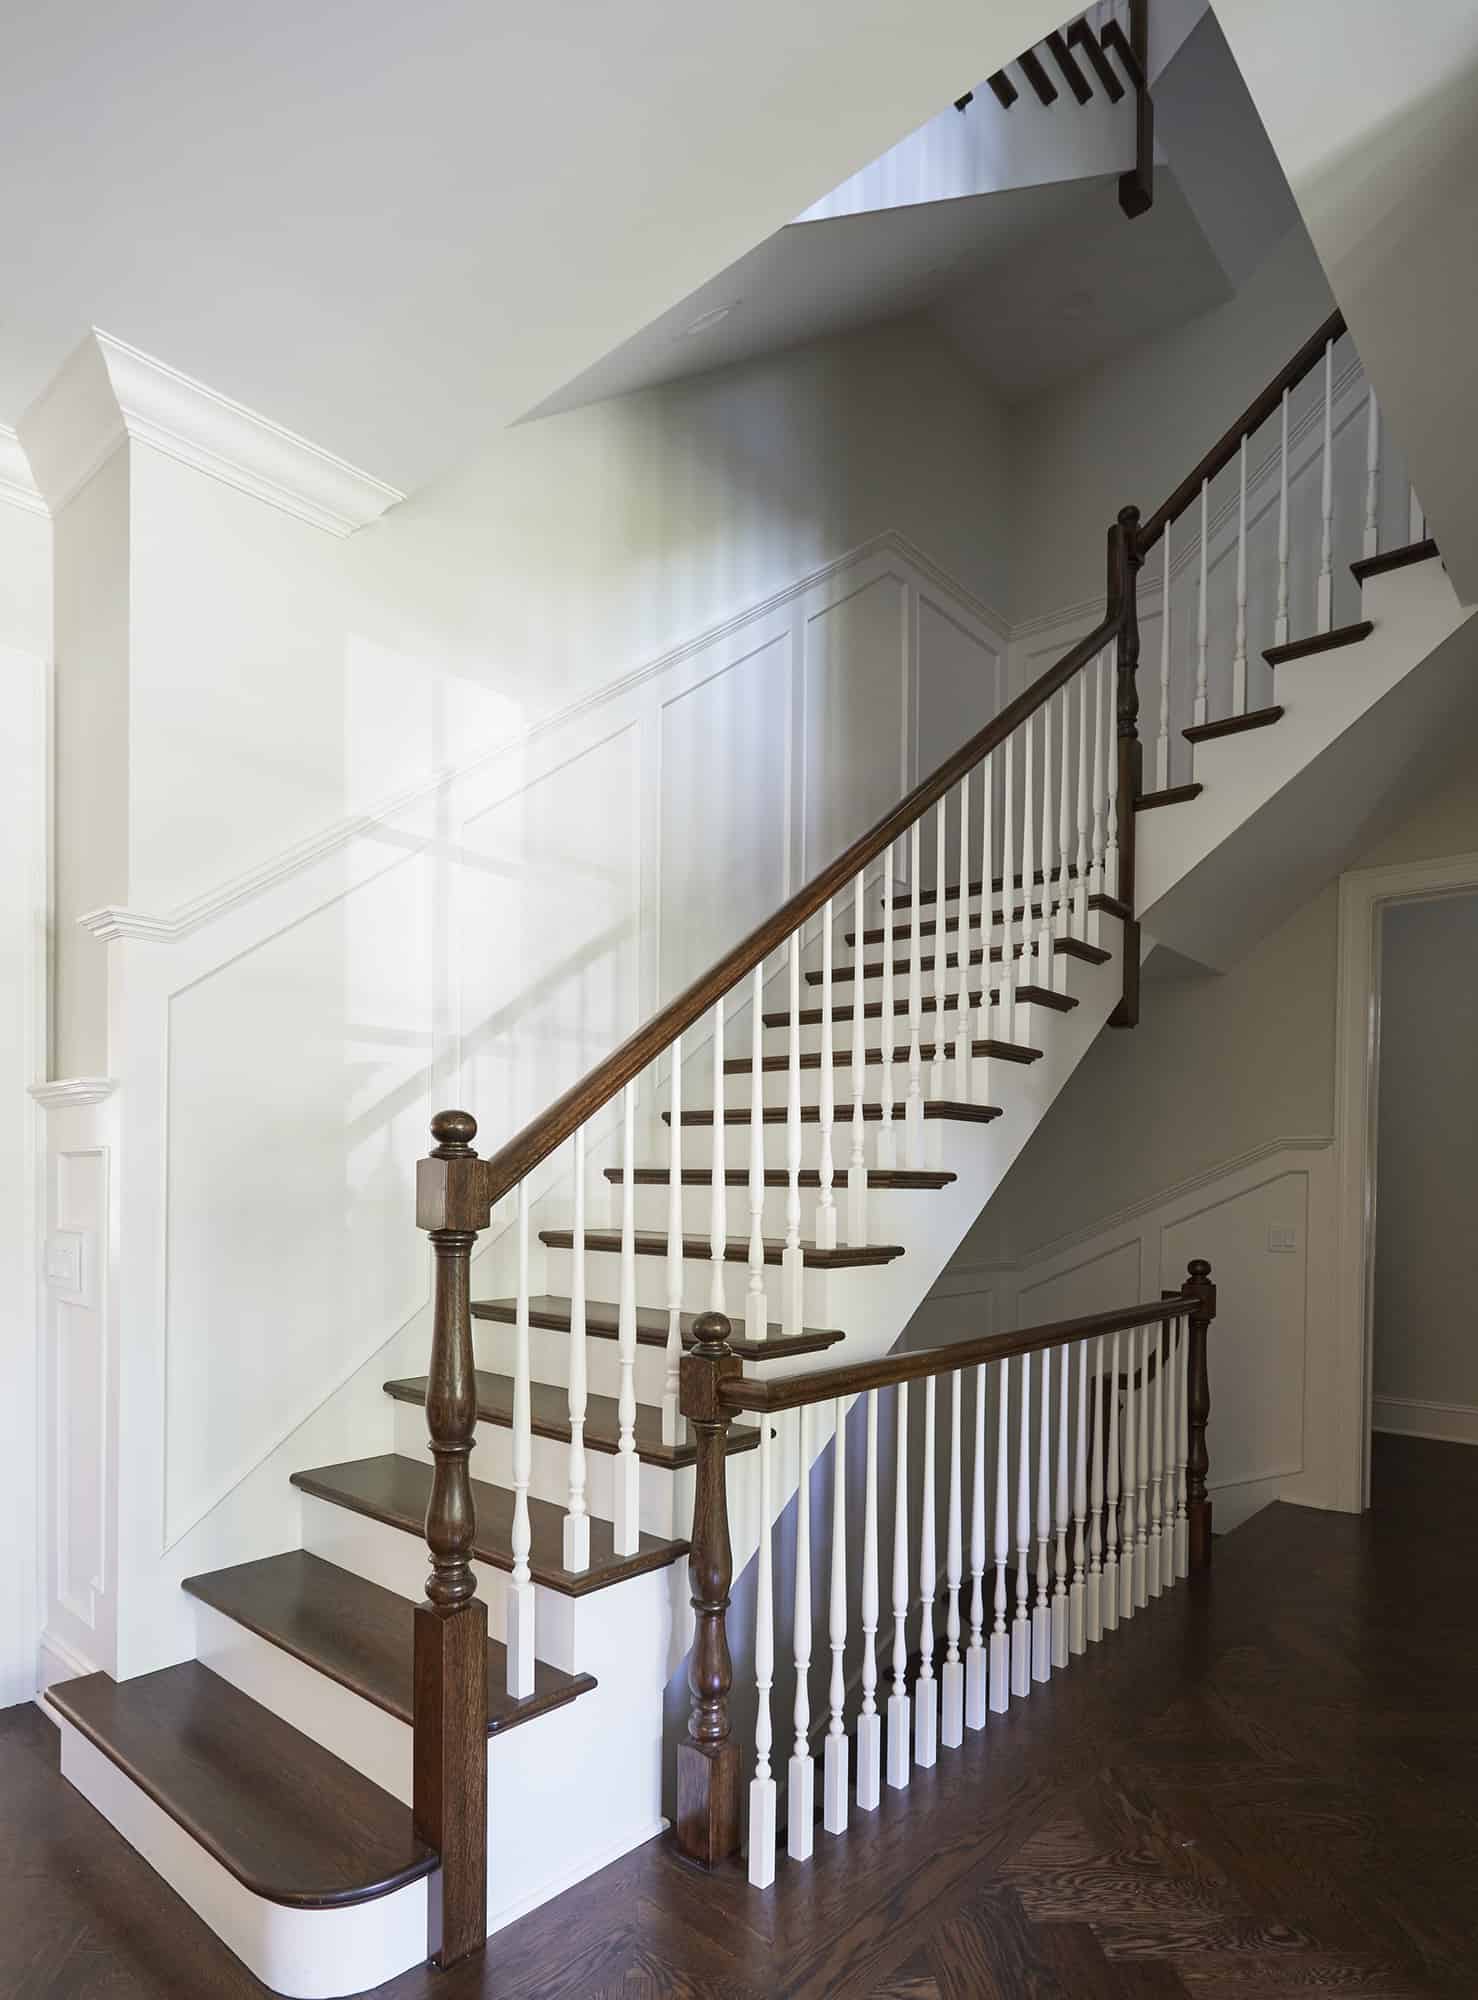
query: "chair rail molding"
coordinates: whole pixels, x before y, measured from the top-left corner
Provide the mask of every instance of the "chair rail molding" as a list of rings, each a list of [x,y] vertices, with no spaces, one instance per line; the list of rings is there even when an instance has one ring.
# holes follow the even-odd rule
[[[335,536],[345,537],[376,519],[405,496],[397,489],[265,417],[99,329],[93,328],[20,420],[17,432],[35,485],[52,515],[58,513],[126,440],[143,443]]]
[[[1377,1197],[1376,1162],[1380,1037],[1381,924],[1385,907],[1394,902],[1431,899],[1478,890],[1478,852],[1348,871],[1339,880],[1335,1078],[1337,1223],[1335,1284],[1337,1341],[1333,1417],[1337,1451],[1338,1507],[1357,1512],[1370,1505],[1370,1439],[1375,1399],[1373,1388],[1373,1293]]]

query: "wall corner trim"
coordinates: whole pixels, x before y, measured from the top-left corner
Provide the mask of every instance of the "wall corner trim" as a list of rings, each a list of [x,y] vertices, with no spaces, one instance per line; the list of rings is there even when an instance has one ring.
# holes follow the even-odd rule
[[[43,516],[49,513],[48,506],[37,485],[27,456],[16,431],[0,424],[0,500]]]
[[[127,439],[142,443],[335,536],[347,537],[405,497],[398,489],[102,330],[93,328],[18,423],[18,442],[44,507],[56,515]],[[0,491],[4,490],[5,459],[0,441]]]
[[[41,1109],[48,1111],[71,1109],[104,1102],[119,1088],[118,1080],[110,1078],[75,1078],[38,1083],[28,1087],[28,1094]]]

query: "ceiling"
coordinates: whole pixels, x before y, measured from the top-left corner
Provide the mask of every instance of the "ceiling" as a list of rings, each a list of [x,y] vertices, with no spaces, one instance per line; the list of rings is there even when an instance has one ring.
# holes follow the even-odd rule
[[[1205,311],[1228,296],[1231,287],[1172,174],[1159,168],[1154,209],[1130,226],[1117,206],[1116,176],[1108,175],[789,225],[689,295],[538,407],[536,416],[675,380],[816,338],[907,314],[924,313],[934,321],[1006,401],[1020,401],[1085,370],[1117,350]]]
[[[989,70],[1054,27],[1062,0],[808,0],[753,0],[742,10],[631,0],[618,9],[560,0],[521,10],[442,0],[409,9],[388,0],[254,0],[250,7],[183,6],[179,0],[52,0],[8,10],[0,78],[0,421],[11,426],[93,324],[406,490],[416,486],[686,297]]]

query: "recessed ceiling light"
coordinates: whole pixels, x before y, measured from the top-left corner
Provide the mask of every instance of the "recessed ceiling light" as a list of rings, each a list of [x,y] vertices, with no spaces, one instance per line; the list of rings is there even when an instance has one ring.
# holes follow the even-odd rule
[[[731,302],[711,309],[700,315],[684,329],[684,337],[694,336],[703,333],[723,320],[733,311],[735,302]]]

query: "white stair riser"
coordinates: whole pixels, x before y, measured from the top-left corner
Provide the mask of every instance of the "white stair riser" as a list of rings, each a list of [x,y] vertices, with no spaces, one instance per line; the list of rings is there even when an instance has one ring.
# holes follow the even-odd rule
[[[531,1326],[529,1334],[531,1378],[534,1382],[566,1387],[569,1379],[569,1332]],[[514,1371],[516,1329],[502,1321],[474,1320],[474,1346],[480,1368],[510,1376]],[[620,1390],[620,1355],[618,1342],[612,1338],[586,1336],[587,1391],[592,1395],[618,1397]],[[663,1347],[638,1343],[634,1381],[638,1403],[660,1406],[666,1383],[666,1355]]]
[[[684,1534],[692,1518],[692,1468],[671,1470],[643,1462],[639,1469],[639,1525],[643,1531],[669,1539]],[[535,1434],[531,1437],[530,1495],[565,1508],[569,1493],[569,1443]],[[506,1488],[512,1485],[512,1432],[508,1428],[484,1422],[480,1423],[471,1459],[472,1478]],[[614,1518],[615,1455],[588,1449],[584,1455],[587,1475],[586,1508],[591,1517],[608,1521]],[[396,1403],[394,1449],[399,1455],[431,1461],[423,1413],[417,1405]]]
[[[247,1889],[82,1734],[61,1722],[63,1774],[122,1835],[265,1985],[296,2000],[323,2000],[364,1991],[425,1960],[427,1953],[427,1881],[420,1879],[388,1895],[342,1909],[296,1910],[268,1901]]]

